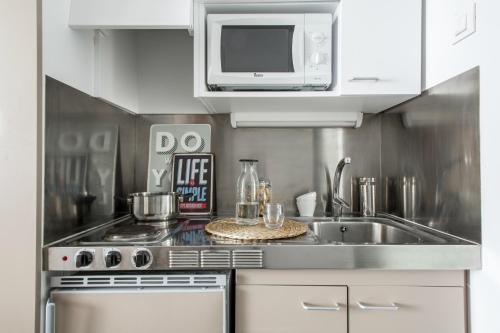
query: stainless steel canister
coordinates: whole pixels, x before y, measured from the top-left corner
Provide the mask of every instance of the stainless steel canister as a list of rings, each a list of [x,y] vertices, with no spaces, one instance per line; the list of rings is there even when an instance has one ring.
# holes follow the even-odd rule
[[[404,218],[411,219],[415,219],[419,203],[418,200],[418,192],[417,181],[416,177],[412,176],[406,176],[399,178],[399,206],[400,216]]]
[[[359,179],[359,202],[360,214],[363,216],[375,216],[376,212],[376,182],[375,178],[371,177],[363,177]]]
[[[175,219],[179,214],[179,204],[183,199],[184,196],[175,192],[141,192],[129,194],[132,201],[132,212],[136,219],[143,221],[157,221]]]

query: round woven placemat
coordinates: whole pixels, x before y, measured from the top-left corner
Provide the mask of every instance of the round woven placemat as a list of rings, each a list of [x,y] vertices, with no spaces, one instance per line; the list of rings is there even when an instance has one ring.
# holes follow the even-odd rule
[[[220,218],[209,223],[205,226],[205,230],[210,233],[219,236],[236,239],[247,240],[259,240],[278,239],[295,237],[306,233],[308,228],[304,223],[299,222],[286,218],[281,229],[270,229],[265,226],[261,217],[258,224],[253,226],[240,225],[235,222],[235,218]]]

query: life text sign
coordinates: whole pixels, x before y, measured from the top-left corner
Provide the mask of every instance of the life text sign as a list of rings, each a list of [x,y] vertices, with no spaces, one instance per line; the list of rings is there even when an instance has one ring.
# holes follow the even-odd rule
[[[213,210],[214,168],[214,155],[207,153],[202,153],[198,154],[173,154],[172,190],[181,194],[191,194],[191,196],[180,203],[180,211],[182,214],[195,215],[202,215],[211,214]]]

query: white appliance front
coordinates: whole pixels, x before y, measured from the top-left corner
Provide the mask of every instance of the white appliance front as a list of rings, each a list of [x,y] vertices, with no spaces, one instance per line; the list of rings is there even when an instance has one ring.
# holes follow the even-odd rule
[[[52,289],[46,306],[45,321],[45,333],[132,333],[143,332],[228,333],[228,296],[226,275],[198,274],[181,275],[171,274],[169,275],[100,275],[56,276],[51,278]]]
[[[221,333],[225,331],[224,302],[224,290],[207,288],[178,289],[156,288],[127,288],[115,289],[97,288],[84,290],[75,289],[52,291],[51,296],[56,309],[53,329],[45,333],[56,333],[60,332],[71,333],[101,333],[176,332],[196,333],[201,332]]]
[[[331,14],[207,14],[207,83],[210,88],[226,90],[244,89],[261,90],[272,89],[301,89],[307,86],[315,86],[328,87],[331,82],[331,34],[332,18]]]

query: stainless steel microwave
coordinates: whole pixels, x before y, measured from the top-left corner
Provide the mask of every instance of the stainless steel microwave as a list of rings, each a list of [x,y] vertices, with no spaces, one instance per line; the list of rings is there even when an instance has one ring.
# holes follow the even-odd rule
[[[212,90],[325,90],[330,86],[332,79],[332,15],[319,13],[307,14],[207,14],[207,85]]]

